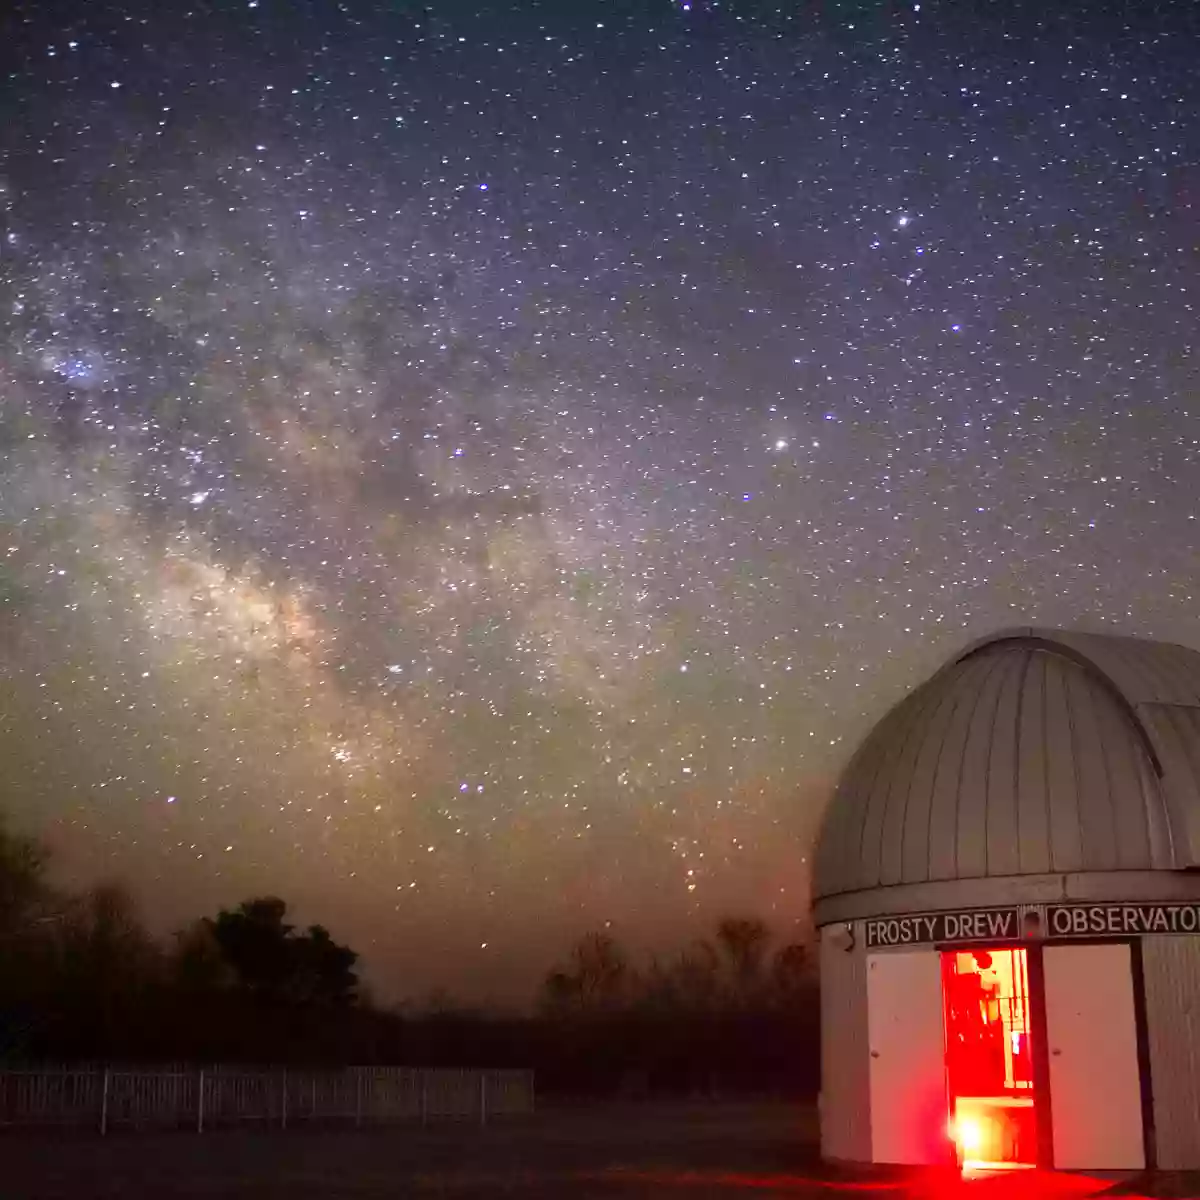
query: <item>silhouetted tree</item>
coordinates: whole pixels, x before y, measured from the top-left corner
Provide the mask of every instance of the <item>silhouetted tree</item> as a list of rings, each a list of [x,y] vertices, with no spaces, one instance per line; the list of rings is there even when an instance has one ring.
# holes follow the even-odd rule
[[[551,1015],[562,1016],[579,1005],[579,982],[573,975],[561,969],[555,969],[548,973],[543,983],[542,1006]]]
[[[75,1043],[81,1052],[107,1057],[139,1053],[149,1032],[144,1022],[163,979],[163,955],[140,922],[132,897],[118,884],[99,884],[72,901],[52,925],[51,937],[56,954],[60,993],[63,998],[59,1016],[65,1020],[64,1041]]]
[[[235,911],[224,910],[205,924],[221,956],[233,972],[237,985],[259,1000],[271,1004],[312,1005],[350,1005],[356,1000],[358,983],[355,966],[359,955],[347,946],[336,943],[325,928],[316,924],[300,935],[286,920],[287,904],[277,897],[262,897],[243,902]],[[200,952],[196,943],[192,953]]]
[[[12,833],[0,819],[0,937],[20,933],[33,917],[35,908],[47,898],[48,889],[45,878],[46,855],[37,841]]]
[[[44,936],[46,921],[54,915],[54,898],[45,880],[45,854],[37,842],[11,832],[0,819],[0,1055],[10,1058],[32,1054],[42,1019],[43,999],[53,993]]]
[[[717,941],[724,953],[732,974],[732,983],[736,993],[745,1001],[761,982],[763,964],[770,937],[766,924],[760,919],[727,917],[720,921],[717,928]]]
[[[262,897],[245,901],[235,910],[221,910],[215,919],[205,920],[223,959],[232,970],[237,985],[253,996],[266,1001],[283,1001],[292,971],[289,940],[294,928],[285,921],[287,907],[284,901],[276,897]]]
[[[807,946],[791,942],[779,948],[774,955],[771,964],[771,977],[772,995],[775,1002],[784,1007],[811,998],[814,992],[816,980]]]
[[[187,993],[201,994],[234,987],[236,974],[216,938],[212,921],[202,918],[176,934],[170,961],[170,973],[176,986]]]
[[[303,937],[293,937],[290,942],[293,964],[292,999],[303,1004],[345,1006],[354,1003],[358,998],[358,980],[355,970],[358,954],[348,947],[335,942],[327,930],[321,925],[311,925]]]
[[[675,1010],[689,1012],[708,1012],[720,1007],[722,1000],[719,954],[711,943],[701,938],[679,954],[668,972],[669,991]]]
[[[552,1011],[562,1014],[572,1010],[582,1013],[596,1012],[614,1008],[627,997],[634,978],[624,951],[608,933],[594,932],[583,936],[571,949],[569,966],[553,969],[544,980],[542,991],[543,1004]]]
[[[572,958],[582,1003],[589,1007],[594,1005],[609,1006],[620,1000],[631,977],[628,961],[624,952],[612,937],[604,933],[593,933],[586,936],[573,948]]]

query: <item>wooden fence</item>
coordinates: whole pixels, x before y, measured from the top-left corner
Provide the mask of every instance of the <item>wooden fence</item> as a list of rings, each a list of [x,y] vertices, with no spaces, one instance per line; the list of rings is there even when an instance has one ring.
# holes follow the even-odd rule
[[[534,1109],[533,1072],[505,1070],[468,1070],[359,1067],[336,1071],[304,1071],[217,1066],[202,1068],[113,1068],[0,1070],[0,1126],[92,1127],[103,1133],[119,1128],[190,1128],[200,1132],[214,1127],[251,1124],[281,1128],[308,1123],[337,1123],[359,1125],[402,1122],[469,1121],[486,1124],[490,1119],[531,1114]]]

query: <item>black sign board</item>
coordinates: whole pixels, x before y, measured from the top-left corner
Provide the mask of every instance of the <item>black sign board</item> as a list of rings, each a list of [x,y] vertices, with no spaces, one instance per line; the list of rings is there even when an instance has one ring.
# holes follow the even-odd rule
[[[1175,903],[1157,904],[1133,904],[1082,904],[1051,906],[1047,908],[1045,936],[1052,939],[1080,937],[1129,936],[1160,933],[1200,934],[1200,903],[1182,904]]]
[[[929,943],[975,942],[1013,940],[1020,936],[1021,930],[1019,910],[1014,908],[974,910],[867,919],[865,923],[866,948]]]

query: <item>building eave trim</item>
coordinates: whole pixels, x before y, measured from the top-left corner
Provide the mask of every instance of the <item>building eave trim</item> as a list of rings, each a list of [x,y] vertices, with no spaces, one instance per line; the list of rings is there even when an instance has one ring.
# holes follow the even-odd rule
[[[814,903],[814,922],[818,927],[843,922],[915,912],[938,912],[1025,904],[1029,905],[1072,901],[1103,903],[1151,901],[1200,900],[1200,873],[1168,871],[1120,871],[1013,876],[935,881],[878,888],[823,897]]]

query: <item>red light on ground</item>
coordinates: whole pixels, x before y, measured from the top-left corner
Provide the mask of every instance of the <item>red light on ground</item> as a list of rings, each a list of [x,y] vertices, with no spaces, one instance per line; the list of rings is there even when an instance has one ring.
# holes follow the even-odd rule
[[[987,1140],[982,1121],[970,1118],[964,1118],[951,1123],[951,1135],[961,1152],[963,1157],[969,1159],[982,1159]]]

